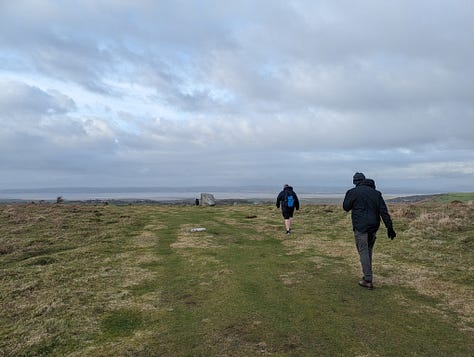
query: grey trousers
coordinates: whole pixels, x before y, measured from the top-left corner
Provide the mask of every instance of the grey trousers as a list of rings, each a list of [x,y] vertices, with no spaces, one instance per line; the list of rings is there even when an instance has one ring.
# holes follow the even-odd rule
[[[368,282],[372,282],[373,277],[372,270],[372,258],[373,248],[375,243],[376,237],[376,233],[366,233],[359,232],[355,230],[354,233],[355,241],[356,245],[360,258],[362,269],[364,276],[364,280]]]

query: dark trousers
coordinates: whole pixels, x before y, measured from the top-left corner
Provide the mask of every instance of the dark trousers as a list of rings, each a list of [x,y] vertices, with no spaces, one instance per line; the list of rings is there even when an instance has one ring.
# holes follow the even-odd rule
[[[360,258],[362,269],[364,276],[364,280],[371,282],[373,278],[372,269],[372,257],[373,249],[375,242],[376,238],[376,234],[367,232],[363,233],[362,232],[354,231],[355,242]]]

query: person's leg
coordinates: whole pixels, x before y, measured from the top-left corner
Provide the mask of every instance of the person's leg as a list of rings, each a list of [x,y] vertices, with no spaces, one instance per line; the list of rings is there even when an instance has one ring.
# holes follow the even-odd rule
[[[372,283],[372,268],[370,254],[369,252],[368,233],[364,233],[356,231],[354,231],[354,235],[357,249],[360,257],[360,260],[364,276],[364,281]]]
[[[369,253],[370,265],[372,268],[372,261],[373,249],[376,239],[376,234],[374,233],[369,233],[368,236],[368,249]]]
[[[283,209],[282,212],[282,213],[284,220],[286,232],[288,235],[291,225],[290,218],[291,218],[288,211]]]
[[[289,209],[286,213],[285,225],[287,233],[291,232],[291,225],[292,223],[294,210],[293,209]]]

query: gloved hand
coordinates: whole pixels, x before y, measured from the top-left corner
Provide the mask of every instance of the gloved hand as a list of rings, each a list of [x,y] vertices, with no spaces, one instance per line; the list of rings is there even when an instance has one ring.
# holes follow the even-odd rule
[[[396,233],[393,228],[394,227],[391,227],[387,228],[387,233],[388,239],[389,237],[392,241],[396,236]]]

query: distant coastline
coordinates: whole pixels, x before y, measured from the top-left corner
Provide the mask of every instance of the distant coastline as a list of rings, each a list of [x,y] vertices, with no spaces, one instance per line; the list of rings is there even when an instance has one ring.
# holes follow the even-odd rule
[[[265,200],[273,200],[279,192],[280,187],[262,187],[258,186],[250,187],[226,187],[202,186],[200,187],[150,187],[96,188],[92,187],[60,188],[20,189],[6,189],[0,190],[0,201],[11,200],[16,200],[37,201],[42,200],[47,201],[56,200],[57,197],[61,197],[65,200],[70,201],[107,200],[146,200],[163,202],[164,201],[171,201],[194,200],[200,197],[202,192],[212,193],[217,200],[225,200],[229,199],[246,200],[252,199]],[[316,197],[327,198],[339,197],[343,194],[338,191],[315,193],[310,189],[296,191],[301,198],[312,198]]]
[[[10,193],[0,193],[0,202],[56,202],[59,196],[64,203],[93,203],[104,202],[124,204],[125,203],[160,204],[195,204],[196,197],[199,200],[202,192],[212,193],[218,203],[227,204],[230,202],[243,203],[261,203],[274,202],[275,198],[278,193],[258,192],[222,192],[207,190],[198,192],[103,192],[63,193],[58,194],[42,192]],[[302,203],[307,202],[342,202],[344,194],[340,193],[297,193]]]
[[[71,204],[75,203],[98,204],[102,203],[119,204],[161,204],[184,205],[195,205],[195,198],[199,198],[202,192],[212,193],[218,204],[246,204],[273,203],[278,192],[278,187],[271,193],[267,187],[231,187],[227,188],[215,187],[169,188],[157,187],[159,188],[53,188],[31,189],[6,189],[0,190],[0,203],[55,203],[60,196],[62,202]],[[327,188],[322,192],[312,191],[310,187],[297,191],[301,202],[308,204],[335,204],[342,203],[346,189]],[[392,203],[415,202],[442,195],[438,193],[429,194],[399,193],[384,193],[384,197],[387,201]]]

